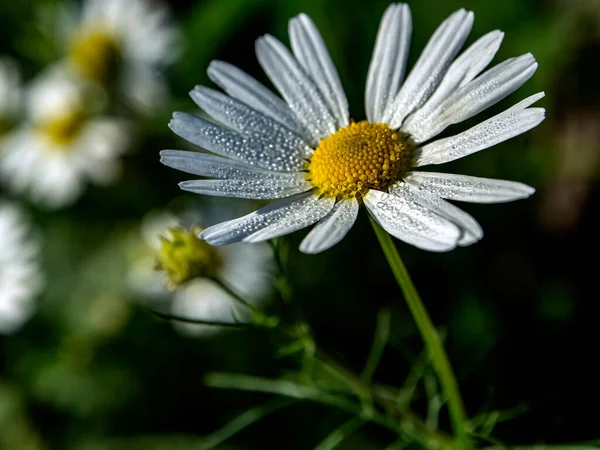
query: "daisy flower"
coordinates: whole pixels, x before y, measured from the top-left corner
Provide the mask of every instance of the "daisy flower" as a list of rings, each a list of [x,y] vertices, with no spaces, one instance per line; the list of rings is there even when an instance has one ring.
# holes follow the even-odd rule
[[[172,60],[175,54],[176,31],[171,23],[168,10],[163,5],[151,0],[84,0],[82,7],[80,17],[63,23],[71,29],[65,31],[69,63],[76,72],[86,78],[117,92],[131,101],[133,105],[142,109],[150,109],[159,105],[166,95],[166,87],[157,70]]]
[[[26,123],[6,136],[0,154],[0,174],[4,183],[17,192],[25,192],[35,201],[53,207],[65,206],[77,199],[83,191],[88,179],[100,183],[110,182],[117,175],[119,166],[116,157],[126,149],[128,142],[127,135],[128,127],[120,120],[102,116],[92,116],[91,105],[93,96],[82,82],[60,68],[55,67],[40,76],[26,92]]]
[[[15,63],[11,59],[2,58],[0,61],[0,145],[2,138],[12,127],[17,117],[20,110],[20,102],[21,86],[19,72]]]
[[[180,220],[168,212],[150,213],[142,222],[141,233],[145,244],[132,266],[130,283],[135,293],[146,298],[149,304],[160,310],[168,309],[169,314],[185,318],[221,323],[246,322],[251,320],[250,311],[233,298],[231,294],[222,288],[221,282],[229,289],[254,305],[259,306],[269,292],[272,284],[272,255],[267,245],[247,246],[239,244],[226,247],[214,247],[197,237],[200,223],[212,223],[215,214],[223,215],[231,207],[220,205],[220,211],[209,206],[191,210]],[[186,334],[206,335],[221,331],[222,327],[175,322],[176,328]]]
[[[502,202],[529,197],[535,190],[521,183],[454,174],[419,171],[421,167],[456,160],[504,141],[536,126],[544,119],[544,109],[529,107],[544,95],[537,94],[463,132],[440,139],[433,139],[448,127],[470,118],[509,95],[530,78],[538,66],[531,53],[509,59],[486,70],[499,47],[504,33],[492,30],[458,55],[473,25],[473,13],[460,9],[440,24],[406,78],[405,73],[411,33],[411,12],[406,4],[392,4],[386,11],[380,25],[367,78],[365,100],[367,120],[356,122],[349,120],[348,103],[338,75],[319,32],[311,19],[302,13],[288,23],[292,52],[270,34],[257,39],[256,46],[258,60],[283,100],[240,69],[219,60],[211,63],[207,75],[229,95],[199,85],[190,93],[195,102],[221,126],[185,113],[175,113],[169,127],[178,135],[212,154],[166,150],[161,153],[163,164],[209,179],[181,182],[181,189],[206,195],[279,200],[253,213],[209,227],[199,235],[212,245],[264,241],[316,224],[299,246],[304,253],[318,253],[339,242],[352,227],[361,204],[390,235],[419,248],[432,251],[448,251],[459,245],[469,245],[482,238],[482,229],[472,217],[446,200],[486,203]]]
[[[42,279],[38,264],[39,243],[32,235],[29,226],[23,213],[17,206],[5,200],[0,199],[0,333],[5,334],[15,332],[32,314],[34,309],[33,300],[40,290],[42,285]]]

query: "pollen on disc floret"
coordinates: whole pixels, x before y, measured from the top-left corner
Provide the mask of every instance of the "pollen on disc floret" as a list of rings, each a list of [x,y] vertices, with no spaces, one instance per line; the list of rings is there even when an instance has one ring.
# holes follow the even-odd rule
[[[308,166],[308,179],[316,187],[319,194],[327,197],[346,198],[362,197],[370,189],[385,190],[392,184],[400,180],[404,174],[411,169],[414,147],[406,136],[382,123],[372,123],[361,121],[341,129],[322,140],[312,156]]]

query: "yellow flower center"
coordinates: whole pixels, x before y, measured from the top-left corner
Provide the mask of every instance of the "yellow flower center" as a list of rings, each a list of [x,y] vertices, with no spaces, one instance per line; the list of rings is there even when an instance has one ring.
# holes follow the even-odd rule
[[[121,66],[122,60],[121,50],[118,42],[111,34],[97,29],[82,29],[75,38],[70,48],[70,58],[78,69],[87,77],[95,81],[106,84],[115,78]]]
[[[60,147],[65,147],[72,143],[79,135],[88,117],[86,113],[80,109],[75,108],[62,113],[53,118],[42,123],[39,127],[39,132],[53,144]]]
[[[221,265],[221,259],[215,247],[211,246],[205,240],[200,240],[197,236],[200,230],[196,228],[189,230],[181,228],[174,228],[169,231],[169,238],[161,236],[162,245],[159,251],[157,268],[165,271],[169,279],[169,287],[174,288],[194,278],[207,277],[214,277],[217,273]]]
[[[308,165],[308,179],[316,187],[319,194],[327,197],[346,198],[362,197],[370,189],[385,190],[392,184],[400,180],[405,173],[411,169],[414,147],[405,135],[391,129],[386,124],[361,121],[350,125],[321,140]]]

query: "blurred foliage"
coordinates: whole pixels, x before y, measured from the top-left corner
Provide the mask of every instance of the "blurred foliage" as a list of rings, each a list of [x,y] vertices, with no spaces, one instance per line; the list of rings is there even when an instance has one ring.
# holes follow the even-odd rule
[[[275,378],[299,368],[295,356],[279,357],[269,332],[240,330],[201,340],[178,335],[170,325],[145,311],[128,288],[126,275],[142,217],[150,210],[172,206],[183,175],[159,165],[158,150],[188,147],[165,126],[172,110],[196,111],[186,93],[196,84],[210,84],[205,73],[210,59],[224,59],[265,80],[254,57],[254,39],[268,32],[287,42],[287,19],[302,11],[308,13],[320,28],[340,72],[355,118],[362,118],[364,83],[377,27],[388,1],[187,0],[169,2],[183,33],[181,58],[167,73],[173,98],[153,116],[141,118],[135,131],[135,150],[125,156],[122,177],[110,187],[91,187],[75,206],[55,213],[28,207],[45,240],[44,267],[49,281],[35,317],[17,334],[0,338],[0,449],[153,450],[204,449],[205,437],[238,415],[268,401],[270,395],[206,388],[203,377],[213,370]],[[548,119],[534,131],[447,166],[448,171],[523,181],[538,189],[530,200],[500,205],[465,205],[483,226],[487,236],[477,245],[445,254],[428,253],[398,244],[435,323],[445,329],[446,342],[470,415],[484,413],[481,427],[486,428],[491,412],[517,411],[496,425],[493,435],[501,442],[520,444],[559,443],[597,439],[600,383],[596,366],[598,337],[595,309],[597,269],[594,258],[600,245],[597,235],[600,195],[598,135],[580,133],[576,125],[592,121],[596,130],[600,109],[600,73],[596,62],[600,54],[600,4],[594,0],[509,0],[498,2],[483,0],[421,0],[411,3],[414,31],[410,61],[414,62],[434,28],[455,8],[473,9],[476,18],[471,40],[494,28],[507,32],[496,60],[532,51],[540,65],[531,81],[505,101],[482,114],[486,118],[534,92],[544,90]],[[378,311],[386,307],[391,313],[390,337],[373,381],[396,387],[414,370],[423,346],[365,217],[361,217],[344,242],[323,254],[309,257],[296,251],[301,232],[289,238],[289,287],[321,346],[353,372],[360,373],[369,353]],[[351,416],[322,405],[301,401],[257,421],[219,448],[294,449],[314,448]],[[26,80],[56,55],[34,24],[40,8],[51,6],[52,1],[0,2],[0,52],[19,58]],[[371,425],[359,427],[338,449],[385,448],[394,441],[394,434]],[[423,397],[413,404],[425,416],[430,403]],[[442,428],[449,429],[445,413],[440,416]]]

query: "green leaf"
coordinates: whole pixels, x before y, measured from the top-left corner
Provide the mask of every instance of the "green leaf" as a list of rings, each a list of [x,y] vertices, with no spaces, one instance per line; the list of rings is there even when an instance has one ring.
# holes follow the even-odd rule
[[[364,424],[364,421],[360,418],[356,417],[343,424],[326,437],[323,441],[316,446],[314,450],[332,450],[336,448],[344,440],[351,434]]]
[[[391,315],[389,310],[382,310],[378,312],[374,338],[371,349],[364,368],[360,376],[361,380],[366,384],[370,384],[371,381],[377,367],[382,356],[390,334]]]
[[[294,403],[292,400],[277,398],[260,406],[248,410],[236,417],[224,426],[202,440],[202,450],[208,450],[216,447],[254,423],[275,412]]]

